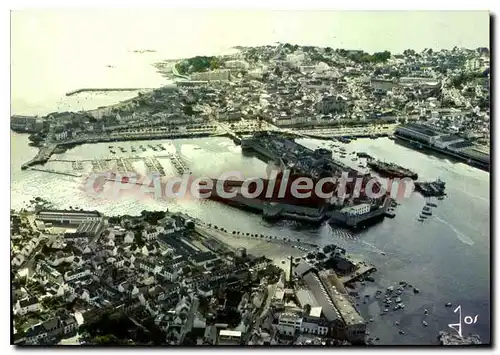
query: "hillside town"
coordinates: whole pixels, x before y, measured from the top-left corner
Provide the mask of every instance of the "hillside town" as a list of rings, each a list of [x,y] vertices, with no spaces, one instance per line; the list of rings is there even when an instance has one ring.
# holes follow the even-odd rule
[[[220,57],[197,57],[178,62],[166,61],[155,66],[169,78],[176,77],[175,83],[147,92],[139,93],[138,97],[116,105],[87,112],[54,113],[42,118],[36,117],[14,116],[11,122],[12,129],[31,132],[34,144],[57,142],[75,142],[79,140],[97,138],[122,139],[155,134],[171,135],[188,134],[217,134],[225,131],[220,126],[236,131],[289,130],[300,131],[333,127],[378,125],[388,123],[422,123],[445,132],[472,139],[483,145],[489,145],[490,103],[490,61],[488,48],[440,50],[427,49],[419,53],[407,49],[401,55],[385,52],[370,54],[359,51],[280,44],[276,46],[240,47],[238,54]]]

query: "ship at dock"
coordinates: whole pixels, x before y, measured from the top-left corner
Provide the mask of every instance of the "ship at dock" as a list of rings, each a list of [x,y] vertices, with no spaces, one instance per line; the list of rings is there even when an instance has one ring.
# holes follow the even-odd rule
[[[418,177],[418,174],[410,170],[400,166],[393,163],[389,163],[378,160],[371,160],[373,161],[368,161],[367,166],[376,172],[386,177],[393,178],[405,178],[407,177],[417,181]]]
[[[415,182],[415,190],[425,197],[435,197],[442,198],[445,194],[445,186],[446,186],[445,182],[439,179],[435,180],[437,181],[429,182]]]

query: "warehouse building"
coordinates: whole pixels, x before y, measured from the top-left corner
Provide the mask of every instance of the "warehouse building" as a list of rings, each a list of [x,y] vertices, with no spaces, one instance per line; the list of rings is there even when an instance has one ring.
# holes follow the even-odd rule
[[[416,124],[410,123],[412,124],[408,124],[402,125],[396,128],[396,134],[401,136],[428,144],[433,144],[441,136],[437,132],[426,126],[420,124]]]

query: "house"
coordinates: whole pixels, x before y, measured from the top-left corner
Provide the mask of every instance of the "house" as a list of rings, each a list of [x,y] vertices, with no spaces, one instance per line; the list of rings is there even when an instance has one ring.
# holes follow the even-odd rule
[[[144,256],[148,256],[156,253],[157,249],[156,249],[155,245],[152,244],[154,243],[150,243],[145,245],[140,249],[140,251]]]
[[[317,108],[321,113],[325,114],[343,112],[347,109],[347,100],[344,96],[340,95],[334,96],[326,96],[317,104]]]
[[[77,331],[78,327],[78,323],[75,318],[75,317],[71,315],[67,315],[67,316],[63,318],[62,322],[63,330],[63,334],[68,335],[66,334],[71,334]]]
[[[11,259],[11,265],[14,266],[18,266],[22,265],[25,260],[25,256],[23,254],[19,254],[17,255]]]
[[[195,255],[191,258],[191,260],[194,264],[198,266],[202,266],[206,264],[211,261],[218,259],[218,257],[214,254],[210,252],[202,252]]]
[[[296,331],[301,329],[302,319],[298,314],[290,313],[281,313],[279,317],[278,323],[277,330],[281,335],[290,336],[294,336]]]
[[[158,227],[150,228],[143,230],[142,235],[145,240],[150,241],[158,237],[159,234],[164,232],[165,229],[161,226],[156,226]]]
[[[40,305],[37,298],[35,297],[30,297],[19,301],[16,305],[16,313],[22,315],[32,312],[36,312],[40,309]]]
[[[91,274],[90,269],[85,269],[87,268],[83,269],[78,269],[71,271],[66,272],[65,276],[64,277],[67,282],[79,279]]]
[[[126,294],[130,296],[135,296],[139,293],[139,289],[134,285],[131,284],[126,281],[124,281],[118,286],[118,290],[122,293]]]
[[[61,273],[50,266],[46,263],[42,261],[43,262],[39,262],[36,266],[36,271],[42,278],[42,280],[52,281],[52,282],[60,284],[63,283],[63,277]]]
[[[65,253],[61,251],[57,252],[46,259],[47,263],[52,266],[57,266],[63,263],[69,263],[73,262],[74,258],[74,255],[70,253]]]
[[[25,343],[31,345],[42,344],[48,340],[53,337],[57,337],[63,334],[64,330],[64,326],[58,316],[53,318],[32,327],[26,332],[25,337]]]
[[[167,280],[171,281],[175,281],[178,275],[178,270],[180,269],[174,269],[173,267],[169,266],[164,266],[160,272],[159,274]]]
[[[240,345],[242,340],[242,332],[240,331],[235,331],[231,330],[221,329],[218,336],[217,341],[217,345]]]
[[[134,233],[130,231],[128,231],[125,235],[123,242],[126,244],[130,244],[134,242],[134,237],[135,239]]]
[[[329,329],[329,325],[327,319],[323,318],[321,313],[322,311],[322,307],[311,307],[308,315],[304,315],[301,325],[300,330],[302,333],[306,333],[325,336],[328,335]]]
[[[210,288],[206,286],[200,286],[197,291],[200,296],[207,297],[211,297],[213,294],[213,290]]]
[[[143,270],[147,272],[151,272],[155,274],[161,273],[162,267],[163,266],[159,265],[152,260],[153,261],[142,259],[144,260],[139,261],[138,265],[140,270]]]

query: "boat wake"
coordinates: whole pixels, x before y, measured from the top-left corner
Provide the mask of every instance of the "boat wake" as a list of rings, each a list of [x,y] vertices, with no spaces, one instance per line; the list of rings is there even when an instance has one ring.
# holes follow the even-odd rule
[[[474,245],[474,241],[469,237],[459,232],[454,226],[442,219],[436,216],[436,220],[448,226],[454,232],[455,232],[457,239],[458,239],[462,242],[470,246]]]
[[[453,187],[450,187],[465,194],[468,196],[484,201],[489,203],[491,201],[487,198],[485,198],[481,196],[472,194],[467,192],[467,191],[457,188]]]
[[[385,252],[379,249],[373,245],[365,241],[360,241],[363,245],[367,246],[373,250],[373,251],[378,253],[380,254],[384,253],[385,255]]]
[[[337,237],[346,240],[358,240],[358,238],[356,236],[345,230],[339,229],[335,229],[331,228],[331,234],[335,237]]]
[[[353,241],[361,244],[366,247],[367,247],[368,251],[377,253],[378,254],[385,254],[385,252],[376,247],[372,244],[360,239],[360,238],[353,234],[348,231],[341,229],[335,229],[331,228],[330,232],[332,236],[341,239],[348,241]]]

